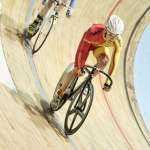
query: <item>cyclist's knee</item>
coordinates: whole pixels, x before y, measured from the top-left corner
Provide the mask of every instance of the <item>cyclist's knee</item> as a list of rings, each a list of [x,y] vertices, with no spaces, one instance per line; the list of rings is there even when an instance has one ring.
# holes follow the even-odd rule
[[[52,7],[53,1],[54,0],[49,0],[47,6],[46,4],[47,9],[50,9]]]
[[[97,67],[101,67],[99,68],[104,67],[107,65],[107,64],[109,60],[107,60],[109,59],[104,56],[102,56],[98,58],[97,61]]]

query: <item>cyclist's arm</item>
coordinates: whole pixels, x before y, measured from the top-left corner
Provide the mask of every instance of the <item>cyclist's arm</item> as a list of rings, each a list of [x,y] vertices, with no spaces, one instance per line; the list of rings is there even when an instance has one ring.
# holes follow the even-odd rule
[[[120,36],[115,40],[114,45],[114,50],[112,54],[111,60],[109,68],[108,73],[111,77],[113,77],[117,68],[120,55],[121,50],[122,48],[122,44],[123,42],[121,37]],[[107,78],[105,83],[108,84],[110,84],[110,82],[108,78]]]
[[[92,40],[96,39],[97,38],[98,40],[99,35],[99,31],[97,34],[93,34],[95,33],[101,29],[101,25],[99,24],[94,24],[88,28],[84,34],[81,41],[80,40],[80,44],[78,48],[76,58],[76,62],[78,62],[78,66],[76,66],[80,69],[84,66],[88,56],[91,49],[90,50],[90,45],[91,47],[92,45],[94,50],[94,47],[97,48],[92,44]]]
[[[88,31],[86,31],[83,36],[81,40],[76,53],[75,62],[75,67],[78,67],[80,69],[83,67],[86,61],[89,54],[90,40],[89,34]]]
[[[69,7],[74,8],[76,1],[77,0],[71,0],[70,5],[69,3]]]

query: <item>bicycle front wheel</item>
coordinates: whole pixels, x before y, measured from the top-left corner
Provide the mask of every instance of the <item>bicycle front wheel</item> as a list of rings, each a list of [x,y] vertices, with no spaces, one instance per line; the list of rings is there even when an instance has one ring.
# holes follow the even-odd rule
[[[42,46],[47,38],[52,28],[54,20],[54,15],[52,15],[42,26],[40,29],[39,33],[36,39],[33,47],[32,54],[33,54],[39,51]]]
[[[92,84],[90,83],[89,82],[86,86],[87,89],[88,87],[88,91],[86,95],[80,93],[83,91],[83,88],[80,88],[73,96],[73,100],[71,102],[69,107],[65,118],[65,122],[64,126],[66,134],[70,135],[75,133],[81,126],[85,120],[88,114],[91,107],[93,101],[94,89]]]

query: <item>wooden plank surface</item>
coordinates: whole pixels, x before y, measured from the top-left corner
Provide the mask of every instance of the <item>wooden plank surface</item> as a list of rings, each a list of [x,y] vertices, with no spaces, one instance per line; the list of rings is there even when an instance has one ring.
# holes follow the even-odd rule
[[[41,8],[42,8],[41,1],[35,1],[32,13],[29,15],[29,8],[32,1],[24,0],[1,0],[3,5],[1,19],[1,33],[2,45],[5,57],[9,70],[18,92],[16,92],[0,83],[1,112],[0,110],[0,149],[10,150],[11,149],[34,149],[42,149],[46,150],[51,149],[60,149],[64,150],[68,149],[91,150],[146,150],[150,149],[150,136],[141,117],[134,92],[127,84],[125,80],[133,86],[133,66],[136,48],[141,35],[150,19],[149,10],[144,16],[135,31],[130,42],[129,50],[127,52],[127,46],[128,42],[136,23],[149,6],[150,1],[145,2],[144,0],[138,1],[123,1],[111,0],[107,1],[97,0],[91,0],[77,1],[73,14],[73,18],[69,19],[65,18],[65,8],[61,13],[57,23],[52,30],[47,40],[41,50],[32,57],[27,51],[27,47],[23,33],[26,27],[28,14],[30,18],[30,23],[34,19]],[[73,62],[78,45],[84,31],[95,22],[104,23],[104,22],[118,2],[118,4],[114,11],[115,14],[122,18],[125,24],[125,30],[122,35],[124,43],[118,68],[115,75],[113,89],[108,93],[103,93],[101,86],[99,77],[96,77],[93,81],[95,92],[93,105],[87,118],[82,127],[73,135],[68,139],[65,135],[48,109],[50,100],[51,101],[55,87],[61,75],[66,67]],[[63,125],[66,112],[69,102],[61,110],[55,113],[60,123]],[[31,63],[32,59],[40,83],[48,102],[45,99],[39,88]],[[92,52],[86,62],[94,65],[95,61]],[[34,37],[31,41],[32,45],[35,39]],[[126,67],[124,72],[124,65]],[[128,94],[130,99],[128,100]],[[131,110],[130,103],[132,107]]]

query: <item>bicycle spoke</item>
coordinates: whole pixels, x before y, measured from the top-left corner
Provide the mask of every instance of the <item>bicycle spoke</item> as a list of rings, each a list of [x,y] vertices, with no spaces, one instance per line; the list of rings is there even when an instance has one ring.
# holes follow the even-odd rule
[[[44,38],[48,35],[45,33],[41,33],[43,32],[40,33]]]
[[[80,128],[87,116],[91,107],[93,99],[93,86],[94,85],[90,84],[88,86],[89,89],[87,95],[83,95],[83,86],[81,87],[76,91],[75,90],[72,97],[72,101],[68,109],[65,120],[65,130],[66,134],[70,135],[73,134]]]
[[[75,108],[76,109],[72,109],[72,110],[68,112],[68,116],[72,115],[73,113],[77,113],[82,119],[84,117],[84,113],[79,110]]]
[[[88,97],[89,99],[90,94],[88,94],[85,99],[82,103],[82,105],[80,107],[81,109],[84,104],[85,106],[85,102],[86,104]]]
[[[72,110],[68,112],[68,116],[76,112],[76,109],[72,109]]]
[[[77,116],[77,112],[76,112],[73,118],[73,120],[71,124],[70,129],[71,130],[74,124],[75,120]]]
[[[83,112],[82,110],[82,112],[78,110],[77,112],[79,116],[83,119],[85,115]]]

